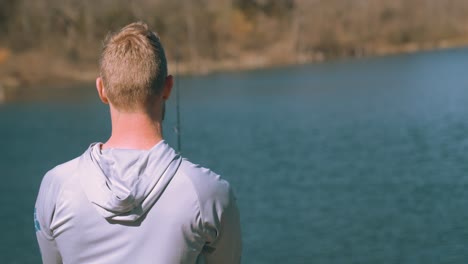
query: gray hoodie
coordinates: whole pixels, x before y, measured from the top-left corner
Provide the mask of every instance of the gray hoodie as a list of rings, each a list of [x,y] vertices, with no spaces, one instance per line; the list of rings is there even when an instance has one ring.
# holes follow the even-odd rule
[[[111,149],[101,150],[101,143],[92,144],[84,154],[77,158],[54,168],[44,176],[37,199],[34,215],[36,234],[44,263],[162,263],[240,263],[241,241],[239,215],[234,196],[228,182],[209,170],[195,165],[178,155],[162,140],[150,150]]]

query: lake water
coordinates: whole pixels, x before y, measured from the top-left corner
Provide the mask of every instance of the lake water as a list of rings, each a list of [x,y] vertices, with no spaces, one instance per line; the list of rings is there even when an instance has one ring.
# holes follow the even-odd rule
[[[194,162],[202,164],[221,174],[232,183],[239,202],[243,232],[243,263],[406,263],[411,264],[468,263],[468,49],[451,50],[358,60],[339,61],[322,64],[184,78],[180,80],[183,154]],[[39,254],[35,239],[33,220],[33,206],[41,178],[48,169],[81,154],[91,142],[106,140],[110,127],[106,107],[100,104],[92,86],[84,85],[81,89],[49,90],[38,88],[30,92],[35,95],[0,106],[1,225],[0,263],[39,263]],[[169,143],[175,147],[176,139],[172,129],[176,123],[174,101],[168,104],[165,134]]]

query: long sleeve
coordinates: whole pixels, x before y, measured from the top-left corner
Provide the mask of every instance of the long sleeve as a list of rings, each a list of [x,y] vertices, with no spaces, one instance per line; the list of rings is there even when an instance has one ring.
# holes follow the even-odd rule
[[[40,250],[41,254],[42,262],[45,264],[61,264],[62,262],[61,256],[58,250],[56,243],[54,239],[49,239],[40,231],[36,231],[36,235]]]
[[[205,216],[205,226],[207,242],[202,252],[202,258],[206,264],[213,264],[217,263],[230,264],[236,264],[241,262],[242,245],[240,219],[239,211],[232,190],[227,182],[218,183],[217,199],[211,200],[206,205],[211,205],[206,207],[204,214]]]
[[[238,209],[234,201],[233,201],[225,211],[220,223],[219,236],[213,245],[206,245],[202,253],[204,256],[206,264],[219,263],[232,264],[241,262],[241,250],[242,252],[241,233],[240,222]]]
[[[51,221],[52,221],[55,209],[55,202],[59,189],[56,183],[54,182],[51,174],[46,174],[43,179],[36,202],[34,213],[34,223],[37,239],[41,254],[42,260],[44,264],[57,264],[62,263],[61,256],[54,238],[50,229]]]

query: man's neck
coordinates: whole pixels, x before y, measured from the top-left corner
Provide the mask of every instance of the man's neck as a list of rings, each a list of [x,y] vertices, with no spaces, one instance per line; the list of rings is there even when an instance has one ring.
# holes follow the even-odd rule
[[[134,113],[119,112],[111,110],[112,130],[112,134],[106,143],[104,143],[102,147],[103,149],[112,148],[135,149],[140,149],[149,150],[163,139],[161,122],[158,120],[154,120],[146,114],[138,112]]]

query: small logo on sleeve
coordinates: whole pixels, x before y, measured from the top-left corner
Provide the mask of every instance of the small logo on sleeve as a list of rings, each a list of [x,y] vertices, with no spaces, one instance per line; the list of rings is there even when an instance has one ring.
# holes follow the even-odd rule
[[[35,231],[37,232],[41,230],[40,224],[37,218],[37,216],[36,207],[34,210],[34,221]]]

